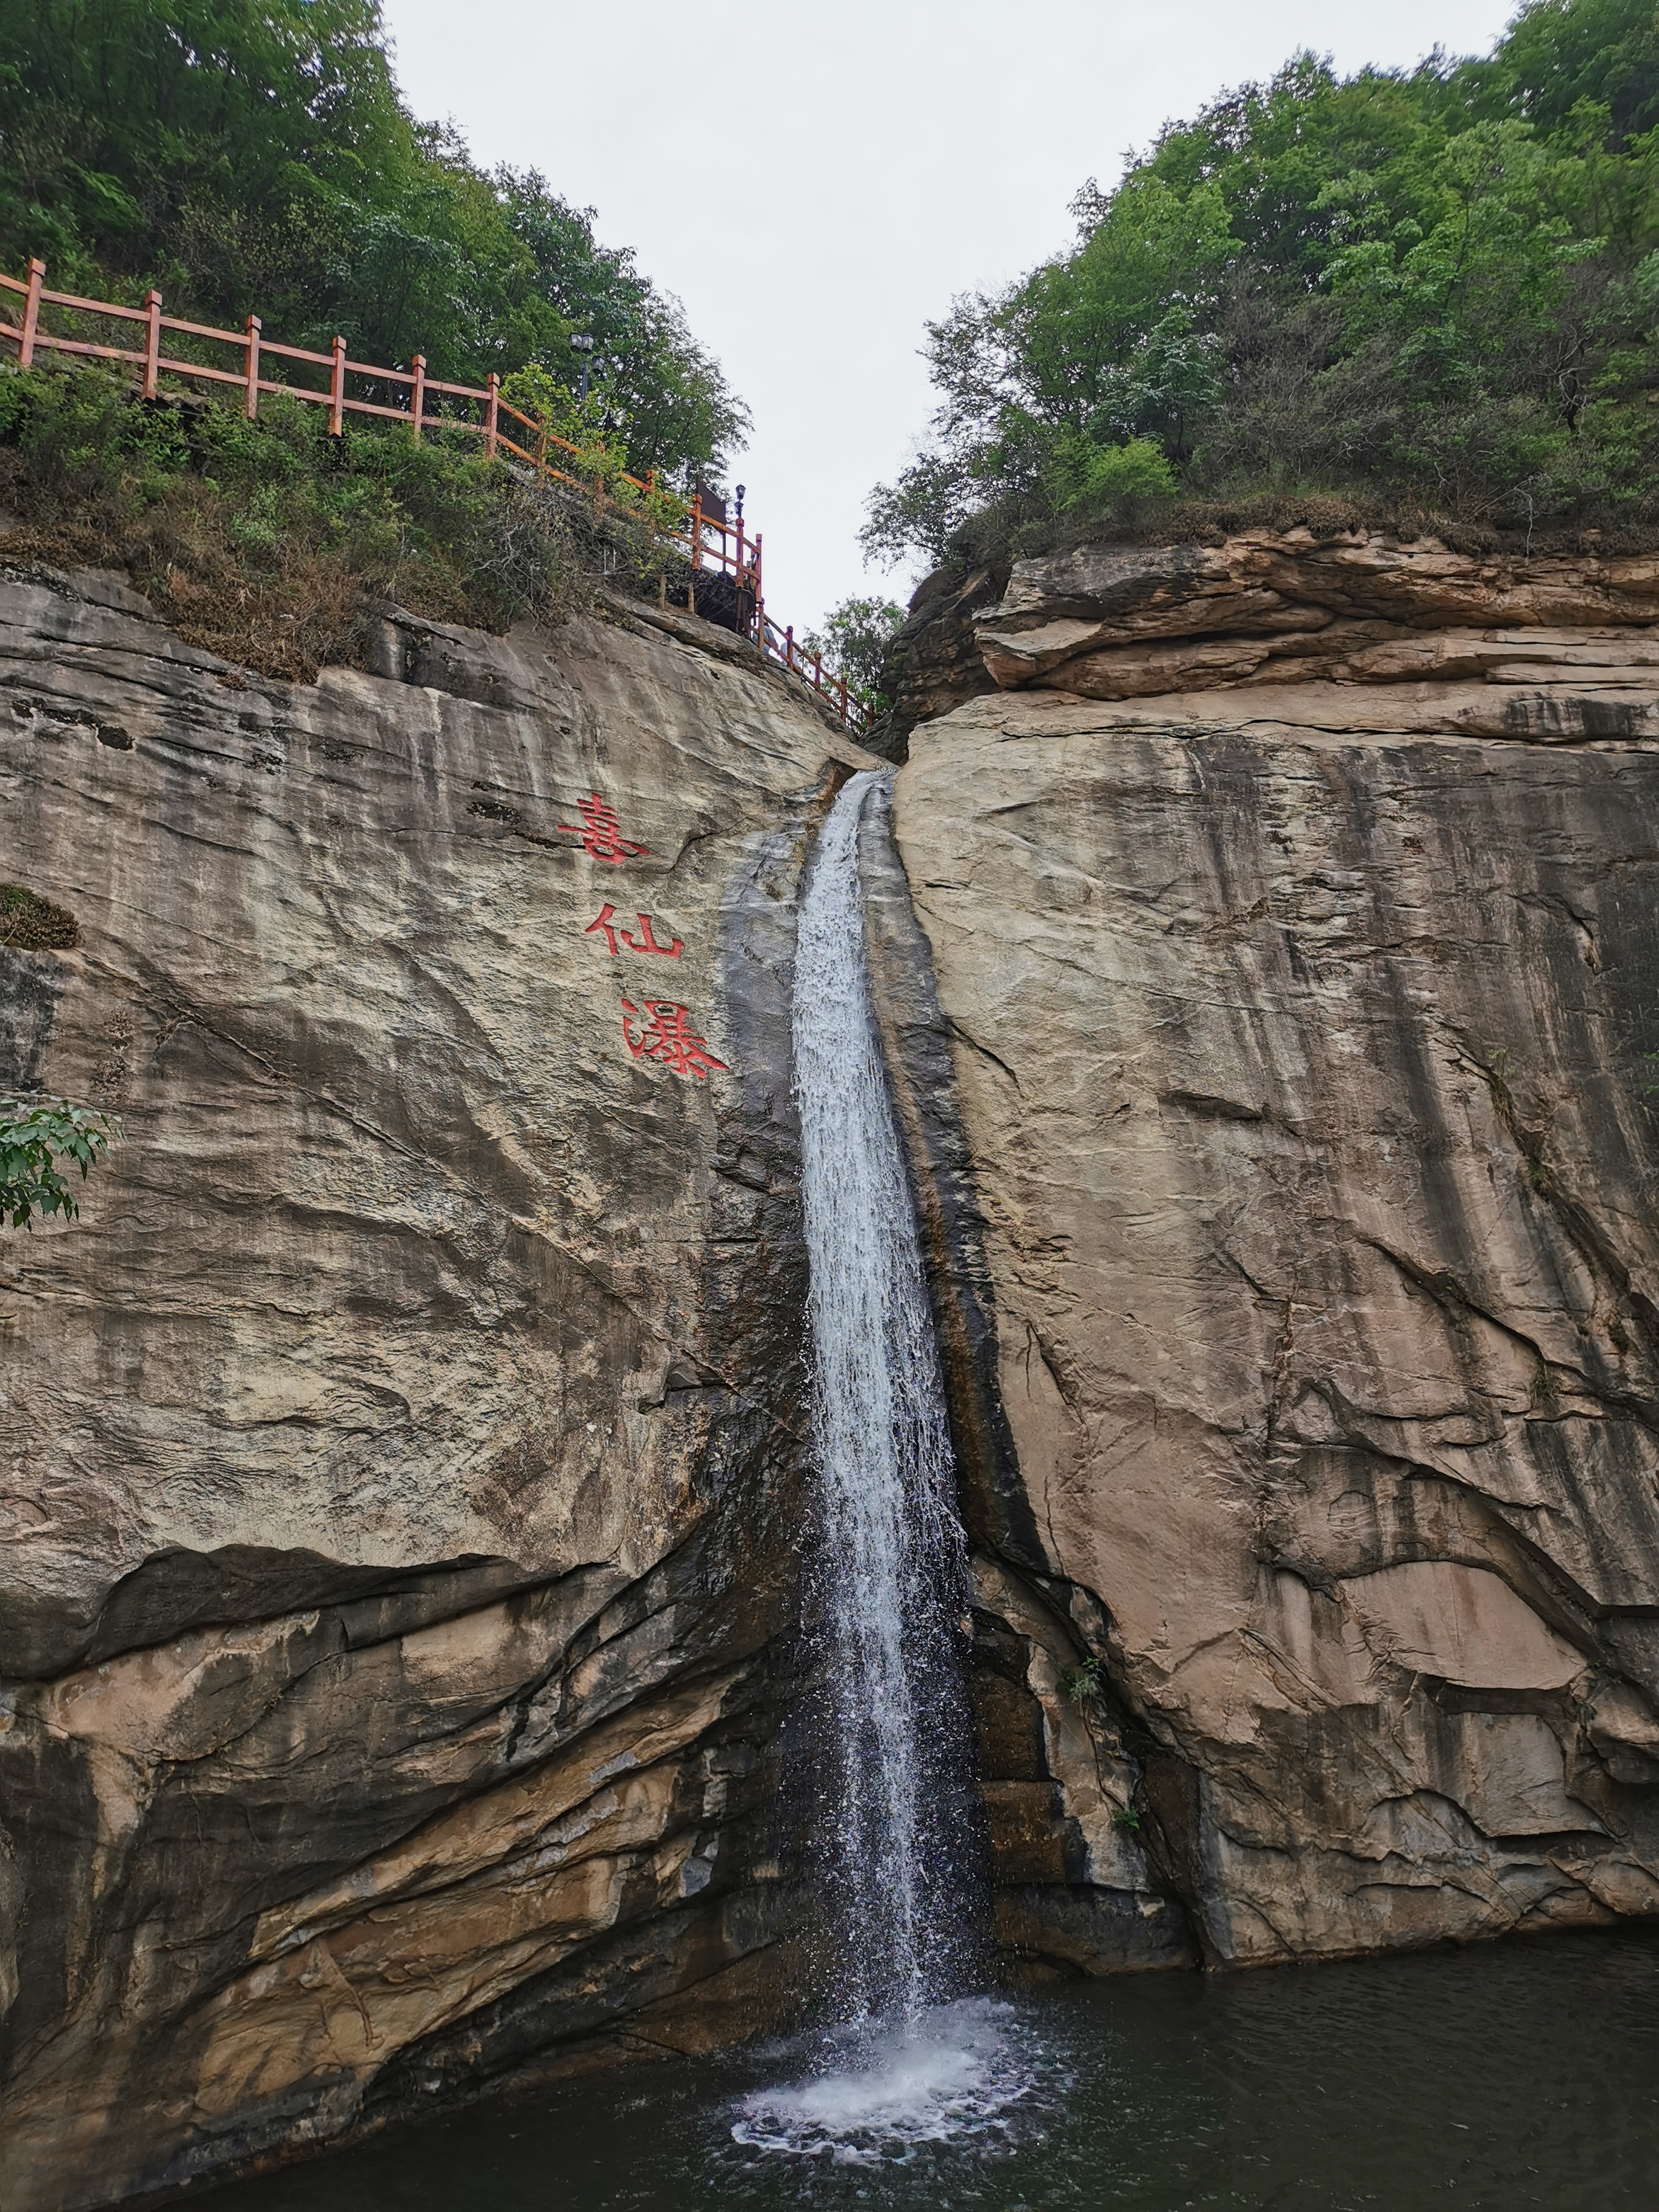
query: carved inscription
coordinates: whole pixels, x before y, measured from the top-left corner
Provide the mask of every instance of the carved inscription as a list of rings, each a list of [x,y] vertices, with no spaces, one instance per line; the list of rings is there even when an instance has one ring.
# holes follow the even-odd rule
[[[642,1005],[623,1000],[623,1038],[633,1060],[653,1061],[684,1079],[705,1082],[712,1071],[726,1069],[693,1027],[692,1010],[674,1000],[647,999]],[[629,954],[679,959],[685,942],[669,929],[659,940],[655,919],[647,910],[635,909],[634,929],[618,925],[617,907],[608,900],[580,933],[599,938],[609,957]],[[578,802],[580,824],[557,823],[558,831],[577,836],[592,858],[620,866],[629,859],[649,857],[650,848],[623,837],[618,812],[603,795],[594,791]]]
[[[616,957],[623,945],[635,952],[678,958],[683,949],[683,940],[675,936],[671,945],[659,945],[654,937],[651,917],[644,912],[635,913],[641,933],[638,937],[628,930],[613,927],[614,907],[607,902],[596,919],[587,926],[585,934],[603,933],[609,952]]]
[[[650,848],[625,840],[621,836],[619,818],[612,806],[596,792],[578,801],[578,811],[582,817],[581,824],[556,823],[557,831],[580,836],[586,849],[594,858],[619,865],[627,858],[648,856]]]
[[[643,1010],[623,1000],[623,1035],[630,1054],[636,1059],[653,1058],[678,1073],[704,1080],[711,1069],[723,1069],[726,1066],[709,1052],[705,1039],[691,1031],[690,1009],[670,1001],[647,1000]],[[641,1033],[637,1040],[633,1033],[635,1021],[641,1024]]]

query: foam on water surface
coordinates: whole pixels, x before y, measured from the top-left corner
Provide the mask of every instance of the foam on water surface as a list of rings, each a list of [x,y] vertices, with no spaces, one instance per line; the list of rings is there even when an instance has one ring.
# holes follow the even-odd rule
[[[930,2008],[909,2021],[826,2038],[813,2070],[790,2082],[754,2090],[742,2100],[731,2130],[734,2142],[754,2152],[775,2157],[856,2166],[902,2162],[929,2148],[949,2146],[983,2153],[1013,2148],[1023,2124],[1037,2121],[1057,2083],[1038,2039],[1006,2004],[976,1998]]]

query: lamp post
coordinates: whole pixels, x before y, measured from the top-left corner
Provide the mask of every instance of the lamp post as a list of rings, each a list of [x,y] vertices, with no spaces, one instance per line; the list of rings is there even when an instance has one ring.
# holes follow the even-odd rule
[[[592,336],[583,333],[572,331],[569,339],[570,349],[578,356],[580,365],[580,400],[584,408],[588,394],[591,356],[594,349],[594,341]]]
[[[742,483],[735,486],[735,507],[737,521],[741,524],[744,513],[744,502],[746,494],[746,488]]]

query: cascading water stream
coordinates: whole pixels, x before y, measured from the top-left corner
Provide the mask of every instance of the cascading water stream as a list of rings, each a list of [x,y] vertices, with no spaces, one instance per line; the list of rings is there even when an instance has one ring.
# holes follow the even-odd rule
[[[939,1357],[908,1182],[891,1109],[872,1009],[857,842],[864,805],[878,773],[855,774],[836,799],[823,831],[800,910],[793,1010],[815,1368],[814,1443],[819,1500],[814,1600],[829,1709],[828,1754],[834,1765],[828,1877],[836,1920],[841,2009],[848,2020],[915,2019],[959,1983],[968,1929],[965,1741],[960,1653],[968,1582]]]
[[[745,2154],[864,2166],[933,2155],[954,2142],[1005,2150],[1040,2122],[1048,2062],[1006,2006],[962,1995],[971,1973],[980,1854],[963,1664],[969,1585],[939,1360],[910,1188],[890,1104],[872,1005],[859,853],[860,823],[879,771],[853,775],[830,810],[805,890],[799,921],[793,1021],[814,1359],[813,1443],[817,1494],[807,1606],[823,1686],[817,1864],[834,1926],[836,2026],[817,2041],[805,2077],[755,2091],[740,2100],[731,2135]]]

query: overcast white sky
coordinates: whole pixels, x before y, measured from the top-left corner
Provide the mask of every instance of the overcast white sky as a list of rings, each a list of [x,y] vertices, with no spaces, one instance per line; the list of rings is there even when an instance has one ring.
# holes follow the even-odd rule
[[[959,291],[1001,284],[1072,240],[1067,201],[1088,176],[1115,181],[1127,148],[1144,146],[1165,118],[1187,115],[1223,88],[1269,73],[1300,46],[1332,54],[1340,68],[1413,63],[1437,43],[1455,53],[1486,51],[1513,11],[1507,0],[386,0],[400,80],[417,115],[455,120],[479,160],[538,167],[568,200],[596,208],[601,240],[636,248],[641,270],[683,300],[693,327],[752,409],[755,432],[735,473],[748,486],[747,515],[764,531],[766,599],[775,618],[805,628],[848,593],[885,589],[903,599],[914,577],[865,570],[856,539],[869,487],[901,466],[929,416],[932,392],[918,352],[925,325]]]

